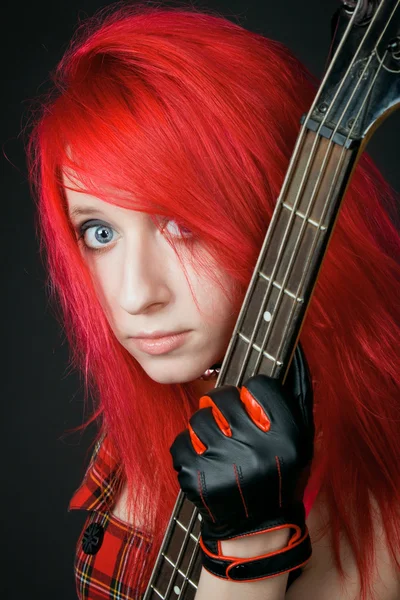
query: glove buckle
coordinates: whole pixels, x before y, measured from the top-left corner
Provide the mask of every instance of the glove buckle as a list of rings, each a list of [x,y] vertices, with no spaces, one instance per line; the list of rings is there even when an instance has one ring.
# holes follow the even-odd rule
[[[200,536],[200,545],[203,567],[212,574],[222,579],[240,582],[257,581],[289,572],[305,565],[311,557],[312,551],[311,542],[307,526],[302,529],[296,524],[289,527],[296,529],[284,548],[259,556],[248,558],[226,557],[222,555],[213,553],[211,549]]]

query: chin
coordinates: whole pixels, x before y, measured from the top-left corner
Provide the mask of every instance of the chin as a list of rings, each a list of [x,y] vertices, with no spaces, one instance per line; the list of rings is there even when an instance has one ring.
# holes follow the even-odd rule
[[[194,377],[182,378],[182,376],[178,376],[174,377],[173,375],[166,375],[164,378],[162,375],[158,376],[153,375],[149,373],[148,374],[149,376],[152,380],[164,385],[181,384],[186,383],[192,381],[200,376],[202,373],[196,376],[196,374]]]
[[[176,366],[176,368],[165,366],[158,368],[146,368],[142,365],[148,376],[153,380],[161,384],[171,385],[172,384],[178,384],[190,382],[200,377],[208,367],[198,369],[188,368],[186,370],[182,364]]]

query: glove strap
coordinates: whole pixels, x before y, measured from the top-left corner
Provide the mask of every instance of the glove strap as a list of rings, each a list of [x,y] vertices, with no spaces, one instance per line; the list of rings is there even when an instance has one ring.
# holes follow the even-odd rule
[[[226,557],[220,552],[220,545],[207,542],[200,536],[200,545],[203,567],[212,574],[220,578],[233,581],[244,582],[260,580],[286,573],[305,565],[311,557],[312,551],[311,542],[307,526],[302,529],[297,525],[291,524],[290,527],[296,529],[284,548],[260,556],[248,558]]]

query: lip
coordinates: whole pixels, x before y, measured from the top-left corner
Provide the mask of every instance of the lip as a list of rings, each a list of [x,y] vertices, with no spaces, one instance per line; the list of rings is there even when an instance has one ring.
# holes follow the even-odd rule
[[[142,338],[135,337],[130,338],[139,349],[149,354],[156,355],[167,353],[177,348],[183,344],[189,331],[185,331],[180,333],[165,335],[160,337]]]
[[[158,330],[151,333],[148,333],[144,331],[140,332],[139,333],[138,335],[134,336],[128,336],[135,339],[150,339],[174,336],[185,332],[185,331],[166,332],[164,331]]]

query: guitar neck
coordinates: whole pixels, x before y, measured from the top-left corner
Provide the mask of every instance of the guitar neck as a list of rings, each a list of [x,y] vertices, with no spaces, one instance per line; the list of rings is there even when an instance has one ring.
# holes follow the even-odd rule
[[[304,131],[299,135],[297,158],[290,167],[279,198],[240,313],[221,370],[217,385],[230,384],[240,386],[247,377],[260,373],[283,380],[291,361],[318,276],[333,230],[350,172],[354,166],[357,155],[356,148],[347,149],[311,131]]]
[[[216,383],[217,387],[226,384],[240,386],[248,378],[259,373],[285,380],[330,239],[340,210],[340,206],[353,169],[366,141],[381,122],[400,105],[400,56],[399,52],[400,0],[384,0],[373,2],[365,1],[355,3],[345,2],[336,25],[332,49],[333,55],[326,73],[301,130],[270,224]],[[192,505],[180,493],[143,600],[194,599],[201,569],[198,542],[200,527],[199,515]]]
[[[259,373],[284,380],[292,358],[325,254],[331,237],[350,174],[355,166],[359,145],[348,148],[304,127],[301,132],[257,262],[215,386],[227,384],[239,386],[249,377]],[[143,600],[184,598],[188,600],[194,599],[201,570],[198,541],[200,533],[200,515],[191,503],[180,492]]]

